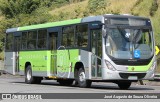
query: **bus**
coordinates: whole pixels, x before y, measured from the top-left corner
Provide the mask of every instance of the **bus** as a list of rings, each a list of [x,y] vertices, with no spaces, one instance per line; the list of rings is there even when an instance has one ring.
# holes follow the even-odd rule
[[[34,25],[12,28],[6,30],[5,57],[5,68],[6,72],[16,75],[16,74],[25,76],[25,82],[28,84],[39,84],[44,79],[51,79],[56,80],[61,85],[71,85],[75,82],[77,86],[85,88],[91,86],[92,82],[111,82],[117,84],[120,89],[128,89],[131,85],[132,82],[136,82],[140,80],[148,80],[153,79],[156,66],[155,43],[152,25],[151,26],[151,21],[149,18],[141,17],[130,15],[120,15],[104,14],[106,15],[91,16],[78,19],[74,19],[68,20]]]

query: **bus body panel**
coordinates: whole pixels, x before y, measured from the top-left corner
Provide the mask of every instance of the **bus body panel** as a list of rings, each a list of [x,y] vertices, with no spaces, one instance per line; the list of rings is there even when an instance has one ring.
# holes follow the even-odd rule
[[[149,80],[154,78],[154,75],[156,67],[156,61],[155,56],[154,56],[148,65],[135,66],[119,65],[114,64],[113,61],[110,61],[110,63],[114,66],[116,70],[115,71],[111,70],[109,70],[105,64],[104,62],[103,66],[104,65],[102,69],[102,75],[103,75],[102,79],[105,80]],[[134,78],[129,78],[131,77],[136,77]]]
[[[85,74],[86,76],[85,75],[86,79],[91,79],[91,52],[85,51],[86,50],[81,50],[80,53],[80,60],[83,64],[84,66]]]
[[[31,63],[31,65],[33,73],[32,72],[33,76],[37,76],[41,75],[39,76],[44,76],[44,75],[46,76],[48,71],[50,70],[46,68],[48,67],[47,63],[49,60],[47,62],[47,59],[49,59],[47,55],[48,54],[47,52],[49,51],[20,51],[19,54],[19,62],[20,74],[24,74],[25,68],[26,61],[27,62]]]
[[[52,54],[51,51],[24,51],[20,52],[19,56],[20,60],[19,64],[20,70],[20,74],[23,75],[24,75],[25,65],[26,62],[30,62],[31,64],[32,69],[33,73],[33,76],[54,76],[62,78],[74,78],[74,73],[73,75],[74,69],[74,67],[75,63],[79,61],[79,50],[75,49],[76,50],[57,50],[56,53]],[[55,61],[50,58],[54,57],[56,58]],[[53,65],[56,64],[55,66]],[[56,71],[58,72],[53,72]],[[55,55],[57,56],[54,56]],[[56,69],[58,70],[55,70]]]
[[[79,49],[66,49],[68,50],[64,49],[66,50],[57,50],[57,74],[56,76],[60,78],[74,78],[74,69],[76,62],[79,62]]]
[[[15,75],[15,63],[14,65],[15,61],[15,56],[14,58],[15,52],[5,52],[5,71],[11,74]]]

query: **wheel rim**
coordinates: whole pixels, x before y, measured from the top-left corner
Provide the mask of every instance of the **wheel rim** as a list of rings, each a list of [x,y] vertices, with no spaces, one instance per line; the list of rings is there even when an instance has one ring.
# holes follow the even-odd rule
[[[79,75],[79,80],[82,82],[86,81],[85,80],[85,73],[83,72],[82,71]]]
[[[30,80],[31,78],[31,71],[29,69],[27,72],[27,80]]]

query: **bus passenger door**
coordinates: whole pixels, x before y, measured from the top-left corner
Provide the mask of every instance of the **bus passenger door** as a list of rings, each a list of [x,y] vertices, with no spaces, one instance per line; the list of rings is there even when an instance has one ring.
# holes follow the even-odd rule
[[[102,51],[102,36],[101,29],[93,29],[95,30],[91,30],[91,50],[92,54],[91,59],[91,67],[92,65],[91,70],[91,74],[92,78],[100,78],[102,76],[101,65]]]
[[[51,59],[50,70],[51,75],[56,76],[57,76],[57,51],[59,42],[58,41],[59,28],[50,28],[49,30],[48,28],[49,38],[49,48],[51,51],[51,57],[50,55]]]
[[[13,34],[13,40],[14,38],[13,43],[13,55],[11,59],[12,59],[13,73],[12,74],[14,75],[19,74],[19,70],[20,72],[19,67],[19,53],[21,45],[21,33],[19,32],[17,32]]]
[[[18,74],[20,70],[19,69],[19,54],[21,43],[21,37],[20,33],[16,33],[18,34],[15,34],[14,39],[14,46],[13,59],[13,75],[14,75]]]
[[[58,40],[57,42],[58,32],[51,32],[53,33],[49,33],[50,42],[51,54],[51,73],[54,73],[52,74],[57,75],[57,44]]]

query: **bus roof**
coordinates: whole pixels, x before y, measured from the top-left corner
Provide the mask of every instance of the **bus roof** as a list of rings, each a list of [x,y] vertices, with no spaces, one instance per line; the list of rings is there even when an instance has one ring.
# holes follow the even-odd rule
[[[7,29],[6,32],[7,33],[17,32],[20,31],[24,31],[36,29],[47,28],[60,26],[73,24],[82,23],[89,22],[98,21],[102,21],[103,17],[104,16],[101,15],[97,16],[92,16],[81,18],[68,20],[53,22],[41,24],[32,25],[20,27]]]
[[[148,19],[148,18],[136,16],[130,15],[119,15],[105,14],[106,15],[92,16],[87,17],[76,19],[67,20],[61,21],[53,22],[41,24],[33,25],[26,26],[14,28],[7,29],[6,32],[6,33],[10,33],[19,31],[23,31],[36,29],[47,28],[59,26],[74,24],[87,22],[100,21],[103,23],[104,22],[103,18],[106,17],[106,18],[110,17],[108,18],[112,17],[111,18],[113,17],[124,18],[122,17],[127,18],[137,18],[144,19]]]
[[[109,18],[133,18],[137,19],[135,18],[142,19],[149,19],[149,18],[138,16],[136,16],[128,14],[117,15],[109,14],[105,14],[104,17]]]
[[[41,24],[26,26],[20,27],[7,29],[6,32],[7,33],[19,31],[31,30],[36,29],[45,28],[59,26],[73,24],[80,23],[82,19],[80,17],[79,19],[75,19],[62,21],[53,22]]]

